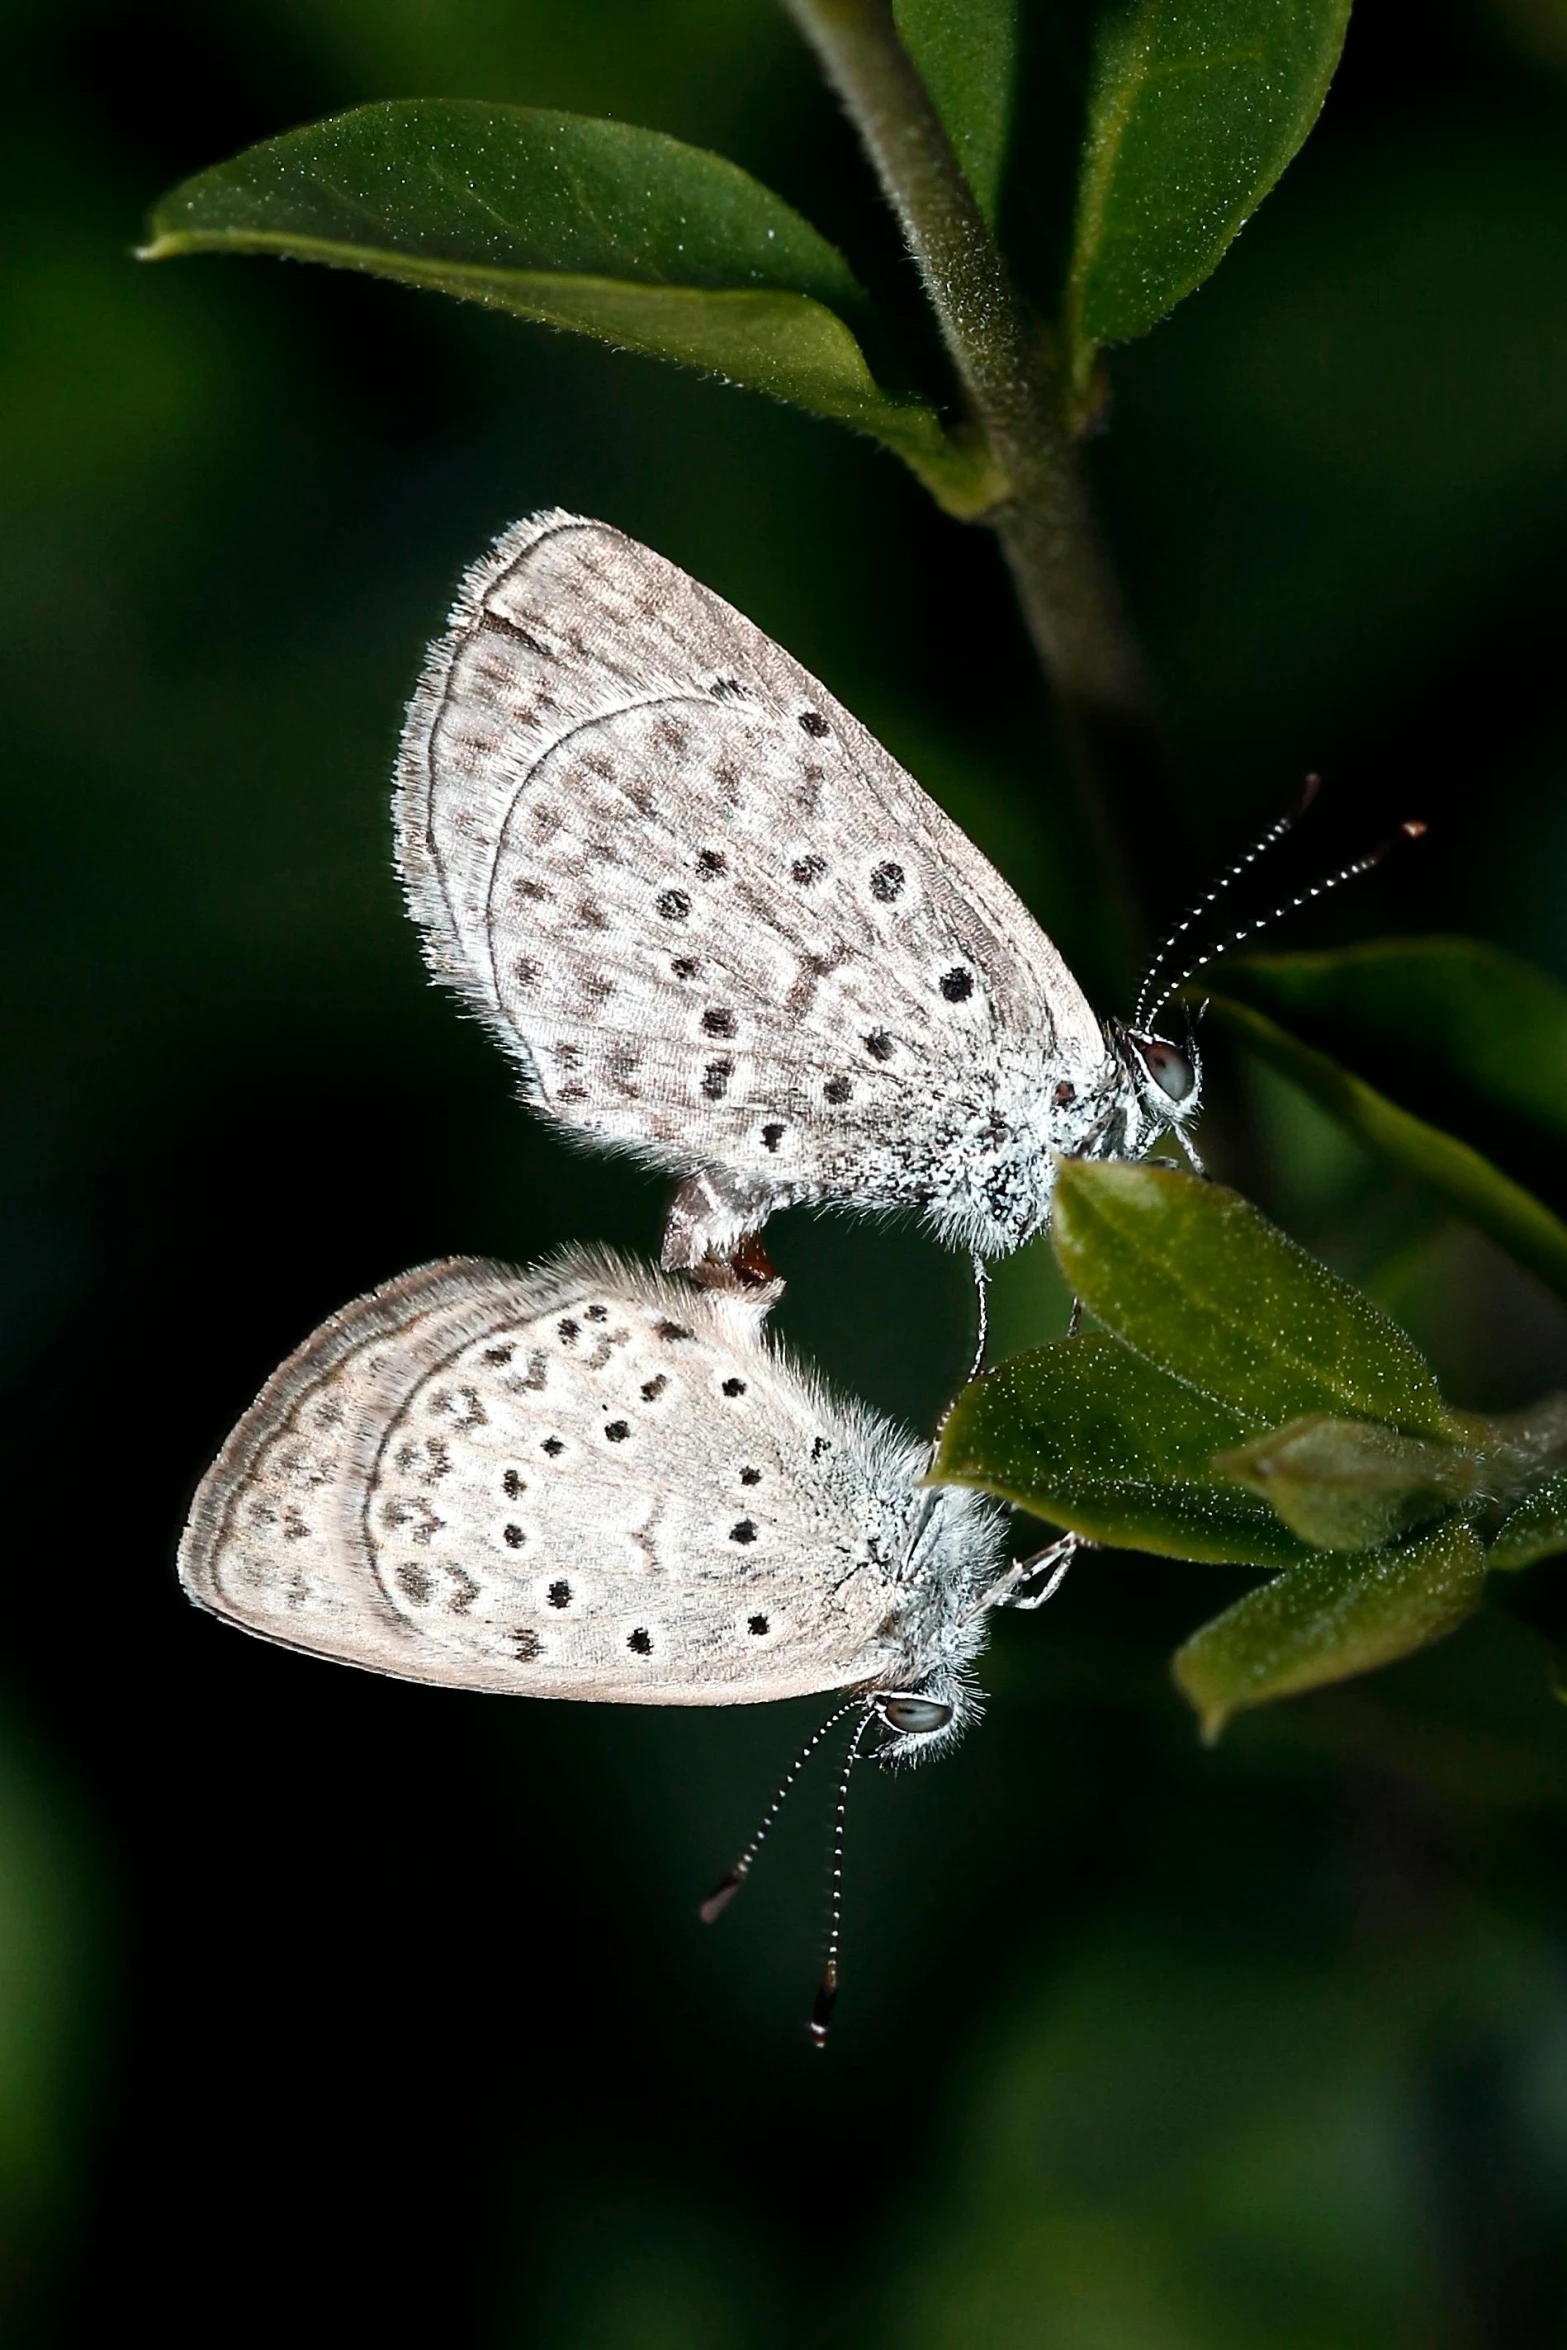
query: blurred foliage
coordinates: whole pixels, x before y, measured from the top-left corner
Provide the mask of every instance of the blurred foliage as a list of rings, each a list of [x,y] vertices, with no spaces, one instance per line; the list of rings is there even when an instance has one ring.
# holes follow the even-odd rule
[[[0,2326],[13,2340],[35,2315],[41,2292],[60,2247],[91,2136],[91,2077],[101,2058],[113,1928],[91,1830],[19,1723],[8,1718],[0,1728]]]
[[[703,1936],[689,1908],[740,1841],[816,1708],[675,1718],[445,1698],[265,1652],[183,1612],[168,1557],[193,1479],[272,1362],[338,1301],[417,1259],[467,1248],[523,1258],[583,1233],[650,1250],[662,1201],[626,1168],[566,1155],[515,1109],[498,1055],[425,987],[389,873],[384,788],[402,703],[459,567],[505,520],[543,503],[604,513],[726,594],[827,680],[994,857],[1087,978],[1110,960],[1034,672],[988,542],[933,511],[901,465],[783,405],[393,287],[301,270],[135,271],[127,255],[158,191],[289,128],[369,103],[468,100],[614,118],[731,159],[842,253],[925,400],[948,395],[905,261],[836,109],[768,0],[263,0],[135,14],[116,0],[15,0],[6,17],[0,623],[9,741],[7,1080],[0,1190],[13,1572],[4,1672],[31,1745],[4,1807],[20,1828],[17,2125],[18,2338],[97,2341],[146,2304],[171,2342],[300,2328],[494,2342],[844,2339],[1220,2350],[1237,2341],[1543,2346],[1559,2328],[1567,2136],[1562,1719],[1541,1661],[1567,1648],[1561,1559],[1500,1576],[1460,1634],[1376,1677],[1239,1720],[1217,1751],[1199,1747],[1166,1659],[1237,1596],[1236,1570],[1105,1552],[1081,1563],[1047,1615],[999,1627],[985,1728],[928,1778],[855,1788],[846,1995],[829,2064],[804,2055],[796,2007],[816,1949],[828,1795],[811,1790],[722,1932]],[[1403,927],[1462,934],[1567,979],[1567,742],[1558,653],[1567,565],[1567,94],[1547,0],[1396,0],[1357,12],[1317,131],[1199,296],[1109,360],[1107,430],[1090,453],[1177,751],[1170,894],[1324,770],[1323,844],[1286,852],[1280,894],[1420,814],[1431,838],[1304,936],[1313,948]],[[1567,1384],[1567,1316],[1440,1188],[1212,1027],[1204,1153],[1288,1232],[1406,1328],[1455,1404],[1492,1416]],[[908,1234],[786,1218],[784,1327],[846,1385],[929,1428],[969,1357],[965,1268]],[[988,172],[1006,72],[1014,137],[995,203],[1037,290],[1061,283],[1074,194],[1046,101],[1073,115],[1088,9],[985,9],[1003,72],[944,92]],[[1518,1125],[1473,1057],[1441,1107],[1308,1004],[1256,996],[1261,1016],[1560,1213],[1559,1143]],[[998,1272],[996,1322],[1008,1352],[1064,1329],[1068,1297],[1047,1244]],[[109,1940],[130,1953],[110,2044],[91,1987]],[[123,1911],[117,1928],[75,1893],[99,1848]],[[906,32],[936,51],[949,12],[901,0]],[[1513,1014],[1491,1013],[1486,1067],[1507,1068]]]
[[[1396,1943],[1328,1971],[1263,1940],[1240,1957],[1198,1939],[1153,1961],[1136,1921],[1120,1921],[1046,1970],[988,2046],[955,2127],[950,2180],[957,2208],[941,2213],[936,2245],[899,2290],[897,2338],[915,2344],[1036,2344],[1055,2350],[1241,2350],[1259,2342],[1312,2350],[1465,2339],[1450,2277],[1428,2226],[1427,2146],[1438,2102],[1480,2092],[1499,2123],[1496,2158],[1541,2181],[1539,2222],[1567,2221],[1567,2205],[1551,2181],[1566,2122],[1556,1957],[1477,1917],[1443,1922],[1413,1998],[1396,1962]],[[1481,2322],[1539,2319],[1540,2279],[1523,2272]],[[1474,2083],[1442,2080],[1432,2043],[1464,2035]]]

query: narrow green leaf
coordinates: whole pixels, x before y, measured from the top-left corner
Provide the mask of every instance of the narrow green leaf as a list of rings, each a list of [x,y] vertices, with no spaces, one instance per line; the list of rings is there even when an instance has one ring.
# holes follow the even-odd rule
[[[1371,1550],[1470,1499],[1481,1480],[1483,1462],[1480,1452],[1401,1435],[1379,1424],[1318,1415],[1297,1420],[1216,1458],[1214,1467],[1267,1499],[1285,1523],[1311,1545],[1332,1550]]]
[[[1430,1370],[1413,1345],[1373,1304],[1310,1257],[1236,1194],[1182,1172],[1143,1165],[1065,1160],[1060,1167],[1053,1218],[1056,1251],[1069,1286],[1096,1318],[1151,1362],[1243,1415],[1251,1434],[1311,1414],[1379,1420],[1412,1434],[1446,1438],[1454,1429]]]
[[[921,74],[971,188],[988,223],[994,228],[1005,159],[1018,52],[1021,0],[893,0],[897,31]]]
[[[1373,1150],[1442,1194],[1454,1207],[1560,1295],[1567,1297],[1567,1226],[1553,1211],[1468,1144],[1412,1115],[1325,1054],[1307,1046],[1261,1011],[1226,994],[1208,997],[1213,1013],[1253,1051],[1291,1080]]]
[[[1488,1566],[1499,1571],[1517,1571],[1567,1550],[1567,1471],[1556,1471],[1535,1488],[1506,1515],[1488,1550]]]
[[[1242,1440],[1250,1425],[1239,1413],[1160,1371],[1103,1331],[1059,1341],[1013,1358],[969,1385],[945,1422],[931,1480],[982,1487],[1045,1518],[1104,1542],[1184,1559],[1284,1566],[1306,1557],[1309,1548],[1287,1530],[1271,1508],[1214,1469],[1214,1456]]]
[[[1474,1611],[1481,1599],[1485,1567],[1485,1550],[1471,1528],[1456,1518],[1392,1548],[1358,1554],[1320,1553],[1250,1593],[1192,1637],[1175,1656],[1175,1678],[1200,1717],[1205,1738],[1215,1739],[1234,1712],[1378,1668],[1442,1638]]]
[[[1351,0],[1106,0],[1097,22],[1073,255],[1067,284],[1066,319],[1077,383],[1085,382],[1098,346],[1142,335],[1206,278],[1303,143],[1322,105],[1342,48]]]
[[[538,109],[441,100],[374,104],[268,141],[180,185],[154,211],[144,259],[204,252],[270,253],[373,273],[726,377],[865,432],[897,451],[950,511],[971,513],[994,501],[1000,489],[989,461],[949,440],[928,403],[884,388],[874,377],[858,338],[872,322],[868,302],[841,255],[786,203],[727,160],[643,128]]]
[[[1224,992],[1278,1022],[1301,1042],[1352,1069],[1388,1099],[1467,1143],[1560,1211],[1567,1205],[1567,989],[1522,960],[1480,940],[1437,936],[1373,941],[1336,951],[1249,956],[1225,966]]]

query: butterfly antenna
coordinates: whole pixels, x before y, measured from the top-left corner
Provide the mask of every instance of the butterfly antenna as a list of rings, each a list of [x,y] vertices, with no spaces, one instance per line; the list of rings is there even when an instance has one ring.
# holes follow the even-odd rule
[[[1419,839],[1427,832],[1427,825],[1421,820],[1408,820],[1386,841],[1273,908],[1269,913],[1243,926],[1205,950],[1168,983],[1148,1015],[1149,1020],[1157,1019],[1164,1006],[1202,969],[1279,920],[1378,866],[1401,838]]]
[[[1283,840],[1308,811],[1320,788],[1320,776],[1314,773],[1306,776],[1302,794],[1293,807],[1269,826],[1225,873],[1188,909],[1156,950],[1139,985],[1133,1024],[1142,1029],[1146,1024],[1144,1007],[1154,985],[1172,952],[1195,924],[1265,854]],[[1157,1017],[1157,1008],[1147,1017]]]
[[[752,1838],[733,1868],[700,1906],[699,1915],[704,1923],[713,1923],[732,1900],[747,1876],[786,1798],[804,1767],[823,1740],[838,1722],[864,1700],[853,1698],[837,1708],[809,1739],[786,1774]]]
[[[824,1965],[808,2029],[812,2044],[821,2049],[826,2043],[839,1988],[839,1954],[841,1942],[844,1852],[847,1798],[850,1780],[864,1738],[876,1715],[868,1707],[850,1743],[840,1779],[835,1814],[828,1938]]]

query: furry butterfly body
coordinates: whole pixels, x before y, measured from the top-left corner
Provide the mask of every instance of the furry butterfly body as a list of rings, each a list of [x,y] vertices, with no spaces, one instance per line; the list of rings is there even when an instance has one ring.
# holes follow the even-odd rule
[[[740,614],[664,559],[605,525],[555,512],[510,530],[464,580],[447,633],[433,648],[404,733],[396,798],[399,869],[433,969],[460,990],[522,1068],[524,1095],[559,1125],[682,1177],[665,1237],[665,1265],[693,1266],[733,1248],[779,1207],[803,1201],[919,1212],[946,1240],[988,1256],[1019,1246],[1047,1222],[1057,1155],[1138,1156],[1197,1109],[1197,1071],[1176,1048],[1097,1019],[1059,953],[987,860],[829,692]]]
[[[934,1748],[974,1713],[969,1668],[1005,1586],[996,1510],[972,1493],[920,1490],[927,1450],[859,1407],[839,1403],[765,1339],[765,1300],[669,1280],[601,1252],[574,1251],[530,1271],[459,1259],[406,1274],[333,1316],[273,1376],[201,1484],[180,1550],[181,1579],[196,1602],[246,1630],[297,1649],[407,1679],[532,1696],[686,1705],[750,1703],[839,1688],[926,1698],[945,1717],[907,1750]]]

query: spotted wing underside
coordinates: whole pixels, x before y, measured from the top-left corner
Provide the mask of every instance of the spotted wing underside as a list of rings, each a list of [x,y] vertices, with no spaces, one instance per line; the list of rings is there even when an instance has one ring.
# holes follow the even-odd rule
[[[433,966],[461,989],[523,1065],[530,1097],[559,1120],[675,1171],[718,1164],[776,1187],[880,1197],[975,1092],[975,1079],[1012,1044],[1060,1071],[1093,1070],[1104,1054],[1100,1027],[1058,953],[993,868],[887,752],[800,666],[735,610],[662,558],[603,524],[551,513],[516,526],[465,580],[447,635],[434,648],[405,733],[398,794],[399,866]]]
[[[198,1603],[263,1638],[398,1677],[471,1689],[627,1702],[713,1704],[759,1701],[875,1679],[898,1654],[886,1635],[888,1531],[910,1515],[912,1462],[891,1433],[835,1406],[764,1344],[759,1307],[656,1278],[607,1256],[576,1253],[530,1273],[460,1259],[409,1273],[333,1316],[275,1374],[202,1483],[180,1550],[180,1576]]]

